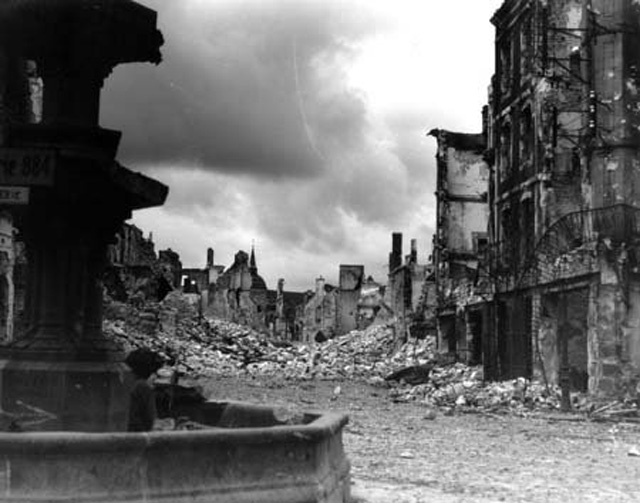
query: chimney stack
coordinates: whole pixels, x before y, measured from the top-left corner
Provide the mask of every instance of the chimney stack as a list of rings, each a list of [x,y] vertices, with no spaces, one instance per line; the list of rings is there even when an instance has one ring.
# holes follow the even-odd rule
[[[208,248],[207,251],[207,260],[206,264],[208,269],[209,269],[213,268],[214,264],[214,251],[212,248]]]
[[[398,267],[402,265],[402,233],[394,232],[392,235],[392,251],[389,256],[389,272],[393,271]]]
[[[316,279],[316,295],[320,298],[324,297],[325,289],[325,279],[321,276]]]
[[[417,263],[417,239],[413,239],[412,238],[411,243],[410,261],[413,265]]]

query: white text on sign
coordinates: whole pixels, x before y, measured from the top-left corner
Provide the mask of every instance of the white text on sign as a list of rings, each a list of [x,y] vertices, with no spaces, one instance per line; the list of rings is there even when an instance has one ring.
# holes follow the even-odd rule
[[[22,149],[4,148],[0,150],[0,186],[6,185],[49,186],[53,185],[56,156],[55,151],[40,149]]]
[[[20,187],[0,186],[0,205],[7,204],[28,204],[29,200],[29,195],[30,191],[28,187]]]

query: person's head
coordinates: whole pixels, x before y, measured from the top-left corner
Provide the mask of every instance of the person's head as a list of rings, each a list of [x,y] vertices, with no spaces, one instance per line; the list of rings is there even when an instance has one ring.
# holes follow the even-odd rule
[[[126,357],[125,362],[136,376],[137,377],[143,379],[147,379],[164,365],[164,359],[157,353],[147,348],[140,348],[133,351]]]

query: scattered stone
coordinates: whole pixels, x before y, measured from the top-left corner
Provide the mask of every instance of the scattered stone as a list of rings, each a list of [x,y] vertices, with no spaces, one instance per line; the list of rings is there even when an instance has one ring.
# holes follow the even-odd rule
[[[385,378],[386,381],[403,381],[408,384],[415,385],[422,384],[428,382],[430,373],[433,366],[432,364],[424,364],[420,365],[417,365],[406,367],[392,373]]]
[[[420,402],[430,409],[440,408],[450,415],[456,411],[507,412],[523,416],[534,410],[554,411],[560,409],[560,388],[521,378],[500,382],[484,382],[483,368],[452,361],[436,352],[434,339],[411,340],[398,349],[392,325],[376,325],[316,344],[291,343],[277,340],[248,327],[217,319],[202,317],[190,296],[173,291],[161,302],[147,302],[141,306],[110,301],[105,308],[104,332],[127,351],[146,346],[169,360],[171,368],[165,371],[195,378],[217,376],[240,376],[277,378],[282,387],[289,381],[301,383],[317,380],[358,381],[387,389],[388,397],[393,402]],[[620,420],[638,417],[638,406],[631,400],[597,405],[584,394],[572,394],[574,411],[590,411],[592,419]],[[336,400],[342,391],[337,385],[331,400]]]
[[[423,417],[423,419],[428,420],[435,420],[437,416],[437,413],[435,409],[428,409]]]

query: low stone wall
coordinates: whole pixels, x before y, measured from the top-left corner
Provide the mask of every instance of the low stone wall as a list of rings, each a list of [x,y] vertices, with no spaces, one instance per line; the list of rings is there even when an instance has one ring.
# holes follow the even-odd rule
[[[237,503],[348,503],[350,499],[349,464],[342,445],[342,431],[348,418],[340,414],[304,414],[300,424],[282,424],[269,408],[236,403],[220,405],[212,402],[204,405],[207,410],[200,418],[214,420],[218,426],[203,430],[138,433],[77,433],[67,432],[45,433],[0,434],[0,502],[139,502],[170,501],[174,503],[200,502]],[[224,428],[223,423],[236,428]]]

